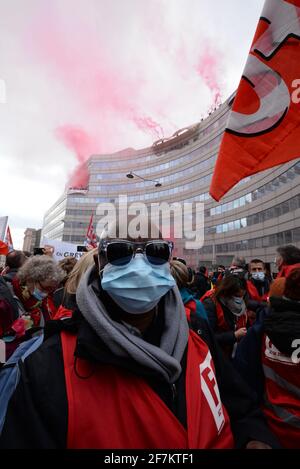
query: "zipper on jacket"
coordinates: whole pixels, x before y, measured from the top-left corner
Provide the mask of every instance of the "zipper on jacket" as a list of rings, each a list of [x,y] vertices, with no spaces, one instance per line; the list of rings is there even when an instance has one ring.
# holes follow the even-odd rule
[[[176,386],[177,385],[173,384],[171,386],[172,393],[172,397],[173,403],[174,403],[177,397],[177,391]]]

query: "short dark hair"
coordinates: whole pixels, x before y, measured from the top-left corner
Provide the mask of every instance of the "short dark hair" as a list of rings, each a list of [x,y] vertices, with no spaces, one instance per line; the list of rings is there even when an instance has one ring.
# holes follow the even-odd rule
[[[259,263],[263,264],[264,267],[265,265],[265,264],[262,260],[255,258],[257,259],[253,259],[250,261],[250,265],[252,263]]]
[[[240,290],[245,290],[245,287],[243,283],[237,276],[233,275],[228,275],[226,278],[225,276],[221,282],[220,282],[215,291],[215,296],[217,299],[221,297],[225,297],[228,298],[235,295],[235,294],[240,292]]]
[[[300,282],[300,268],[296,268],[298,269],[295,269],[290,273],[286,279],[285,283],[284,296],[288,298],[296,301],[300,301],[300,292],[299,288]]]
[[[216,268],[221,268],[225,270],[226,270],[225,266],[221,265],[217,265],[219,266]]]
[[[14,250],[14,251],[9,252],[6,257],[6,261],[5,265],[11,269],[19,269],[24,263],[27,259],[23,251],[18,250]]]
[[[247,266],[246,261],[244,257],[236,256],[235,256],[232,261],[231,265],[240,268],[246,269]]]
[[[207,270],[208,269],[204,266],[200,266],[199,268],[199,272],[205,274],[206,274]]]
[[[278,248],[277,247],[277,251],[282,258],[285,265],[292,265],[298,263],[300,263],[300,249],[293,245],[289,245],[285,246],[282,246]]]

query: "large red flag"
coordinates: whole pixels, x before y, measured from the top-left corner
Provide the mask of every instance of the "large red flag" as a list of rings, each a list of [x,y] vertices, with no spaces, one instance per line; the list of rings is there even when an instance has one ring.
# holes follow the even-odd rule
[[[230,189],[242,179],[256,173],[300,157],[300,0],[266,0],[242,78],[233,105],[221,145],[210,188],[210,194],[217,201]]]

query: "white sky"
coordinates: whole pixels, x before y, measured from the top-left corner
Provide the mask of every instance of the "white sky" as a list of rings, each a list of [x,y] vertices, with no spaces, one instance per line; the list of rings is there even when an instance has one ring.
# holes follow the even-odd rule
[[[40,228],[45,212],[63,192],[65,183],[77,164],[75,146],[80,157],[87,157],[90,152],[106,153],[128,147],[139,148],[150,145],[163,130],[166,137],[175,130],[198,121],[205,115],[220,90],[223,101],[234,91],[239,82],[262,8],[264,0],[85,0],[2,0],[0,4],[0,166],[0,216],[8,215],[15,248],[22,248],[24,231],[27,227]],[[6,88],[6,102],[3,103],[3,80]],[[85,137],[83,142],[77,135]]]

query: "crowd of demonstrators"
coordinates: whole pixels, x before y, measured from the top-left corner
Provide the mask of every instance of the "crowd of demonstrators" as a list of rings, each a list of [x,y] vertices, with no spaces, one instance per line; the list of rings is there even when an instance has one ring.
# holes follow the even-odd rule
[[[10,402],[0,441],[1,448],[171,448],[270,448],[278,446],[278,442],[268,427],[251,390],[221,354],[207,320],[203,319],[203,333],[197,334],[189,329],[182,298],[170,270],[172,243],[159,239],[122,237],[117,226],[112,226],[100,240],[98,256],[93,256],[93,263],[81,277],[76,293],[76,304],[72,316],[63,320],[53,320],[46,323],[44,343],[20,365],[20,381]],[[158,232],[150,226],[148,232]]]
[[[246,337],[240,344],[234,361],[237,369],[242,376],[256,392],[269,426],[284,448],[299,448],[300,404],[300,290],[300,268],[295,268],[290,271],[286,278],[280,278],[273,283],[275,288],[271,287],[269,301],[269,309],[262,323],[254,325],[249,331]]]
[[[19,365],[19,382],[9,403],[0,442],[0,448],[154,448],[260,448],[299,447],[300,395],[299,369],[300,365],[300,250],[292,245],[277,249],[278,278],[272,282],[261,259],[255,258],[247,264],[243,257],[235,256],[230,266],[219,265],[214,272],[202,265],[195,273],[182,258],[172,258],[173,243],[159,238],[135,238],[118,236],[119,227],[114,225],[103,233],[98,247],[84,254],[77,263],[73,257],[55,263],[49,246],[42,251],[47,255],[29,257],[19,250],[7,254],[5,270],[0,277],[0,337],[6,341],[8,357],[33,332],[44,330],[43,343]],[[149,222],[148,233],[158,233],[157,229]]]

